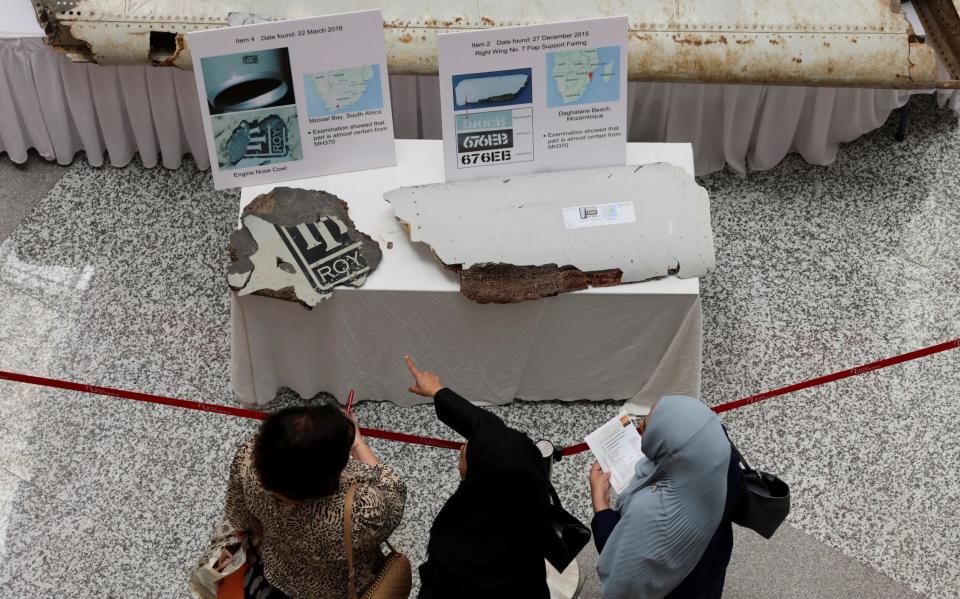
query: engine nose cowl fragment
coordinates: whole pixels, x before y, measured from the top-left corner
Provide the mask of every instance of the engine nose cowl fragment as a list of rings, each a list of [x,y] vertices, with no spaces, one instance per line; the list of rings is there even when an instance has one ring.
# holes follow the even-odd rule
[[[380,262],[382,254],[378,244],[368,235],[357,230],[349,215],[347,203],[328,192],[282,187],[277,187],[253,200],[244,210],[241,219],[242,227],[231,235],[229,250],[231,261],[227,271],[228,284],[239,295],[255,294],[299,303],[309,308],[330,297],[334,287],[342,285],[360,287]]]
[[[700,277],[716,266],[708,194],[687,172],[677,166],[656,164],[596,168],[406,187],[384,194],[413,241],[427,243],[445,266],[458,273],[461,293],[477,303],[511,303],[555,295],[592,286],[605,286],[643,281],[673,275],[683,278]]]

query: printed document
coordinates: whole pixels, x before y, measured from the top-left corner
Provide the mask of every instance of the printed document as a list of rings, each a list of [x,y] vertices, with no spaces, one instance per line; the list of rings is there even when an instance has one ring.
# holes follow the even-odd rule
[[[447,181],[625,164],[627,118],[628,17],[611,17],[516,27],[476,29],[437,35],[437,44],[445,175]]]
[[[214,184],[217,189],[268,183],[335,173],[392,166],[396,163],[382,14],[379,9],[189,32],[188,37],[198,94],[200,114],[206,138]]]
[[[610,473],[610,482],[615,492],[619,494],[633,480],[636,465],[641,459],[646,459],[641,450],[641,438],[633,422],[625,412],[622,412],[602,425],[598,429],[586,436],[585,441],[595,456],[602,470],[606,473]]]

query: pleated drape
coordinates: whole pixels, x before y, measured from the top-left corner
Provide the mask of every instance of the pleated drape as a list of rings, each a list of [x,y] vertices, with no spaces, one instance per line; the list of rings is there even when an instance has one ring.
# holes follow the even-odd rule
[[[161,164],[168,168],[179,168],[184,155],[191,154],[200,169],[210,168],[192,71],[134,66],[103,66],[73,62],[35,38],[0,39],[0,151],[6,151],[15,162],[25,162],[28,149],[33,147],[42,157],[68,165],[78,151],[85,151],[89,164],[122,166],[130,162],[138,152],[144,166],[151,168]]]
[[[25,162],[30,147],[44,157],[68,165],[82,149],[91,165],[125,166],[138,152],[143,166],[178,168],[185,154],[191,154],[200,169],[210,168],[192,71],[136,66],[111,67],[74,63],[36,38],[0,39],[0,149],[16,162]],[[737,173],[773,168],[790,152],[798,152],[808,163],[824,165],[834,162],[839,144],[848,142],[882,125],[893,110],[905,104],[914,91],[843,88],[812,88],[779,86],[648,83],[631,83],[628,89],[629,141],[692,142],[698,175],[729,167]],[[438,80],[436,76],[390,76],[396,137],[440,139],[441,133]],[[942,91],[937,93],[939,104],[960,114],[960,93]]]

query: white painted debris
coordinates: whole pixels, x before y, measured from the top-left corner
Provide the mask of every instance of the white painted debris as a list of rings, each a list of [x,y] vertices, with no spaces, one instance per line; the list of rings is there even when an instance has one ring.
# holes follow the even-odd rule
[[[378,244],[367,235],[357,230],[349,216],[347,204],[339,198],[326,192],[282,187],[278,187],[258,197],[245,208],[241,219],[242,227],[231,235],[229,252],[232,260],[227,270],[228,285],[240,295],[254,294],[300,303],[309,308],[330,297],[335,287],[343,285],[357,287],[362,285],[371,271],[376,268],[382,257]]]
[[[610,167],[428,185],[396,189],[385,194],[398,219],[406,223],[412,240],[428,243],[443,263],[469,269],[475,265],[506,264],[519,266],[570,265],[584,272],[621,269],[621,283],[640,281],[675,274],[683,278],[701,276],[716,265],[707,192],[683,169],[665,164],[653,165]]]

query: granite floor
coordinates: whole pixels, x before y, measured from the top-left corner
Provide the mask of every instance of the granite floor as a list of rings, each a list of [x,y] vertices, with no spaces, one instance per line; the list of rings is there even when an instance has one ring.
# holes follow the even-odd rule
[[[917,98],[908,143],[898,145],[891,136],[896,122],[843,148],[830,168],[812,167],[793,155],[774,170],[741,178],[721,172],[700,180],[710,191],[719,268],[701,282],[704,311],[704,400],[716,403],[960,336],[960,133],[957,122],[927,98]],[[209,175],[188,165],[179,170],[95,169],[80,161],[53,174],[34,159],[23,172],[0,159],[0,368],[224,404],[233,403],[229,386],[229,300],[223,279],[226,239],[236,219],[237,192],[214,192]],[[730,597],[960,597],[960,482],[960,418],[954,408],[960,384],[960,350],[750,406],[724,417],[743,450],[761,466],[779,473],[793,485],[794,508],[787,526],[771,541],[740,532],[726,587]],[[0,381],[0,597],[188,597],[184,579],[221,510],[227,460],[256,424],[233,418]],[[416,561],[423,559],[426,528],[457,482],[455,452],[373,441],[374,450],[408,480],[408,508],[395,540]],[[577,440],[617,410],[615,403],[544,403],[493,407],[509,423],[560,443]],[[402,409],[381,402],[357,405],[358,418],[369,426],[449,437],[426,406]],[[570,510],[587,519],[586,454],[557,464],[554,479]],[[597,597],[590,549],[580,559],[586,575],[583,597]]]

